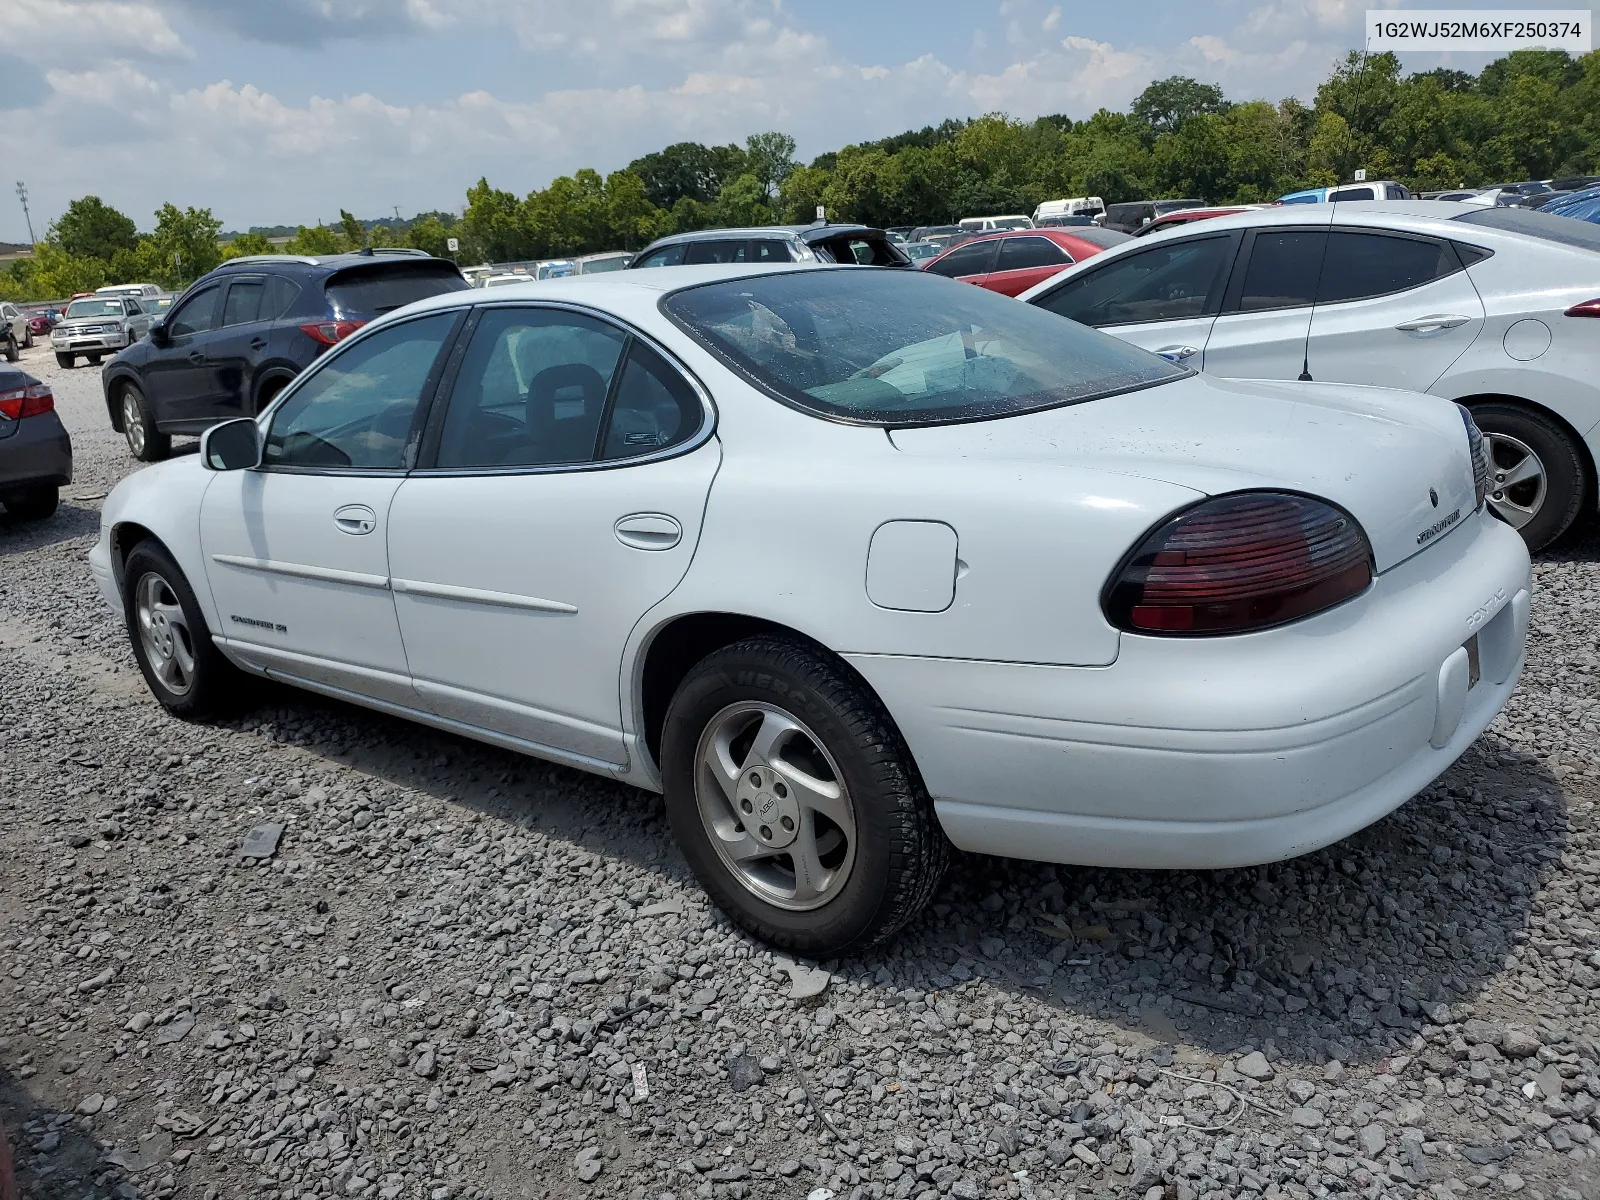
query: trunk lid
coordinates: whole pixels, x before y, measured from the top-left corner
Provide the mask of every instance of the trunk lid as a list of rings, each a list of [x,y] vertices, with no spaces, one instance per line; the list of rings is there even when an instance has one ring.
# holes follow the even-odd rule
[[[1465,425],[1453,403],[1415,393],[1349,385],[1235,380],[1198,375],[1169,383],[1066,407],[999,419],[890,431],[892,443],[905,453],[934,456],[1063,461],[1189,487],[1210,495],[1255,488],[1304,492],[1336,503],[1357,518],[1373,547],[1376,571],[1386,570],[1437,542],[1475,510],[1474,479]]]

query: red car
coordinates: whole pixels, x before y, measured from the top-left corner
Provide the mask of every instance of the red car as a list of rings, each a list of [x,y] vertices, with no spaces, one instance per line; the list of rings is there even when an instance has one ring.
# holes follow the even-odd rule
[[[48,313],[27,313],[31,333],[36,337],[47,337],[53,327]]]
[[[1000,231],[966,241],[929,260],[921,269],[984,287],[1014,297],[1065,268],[1129,239],[1128,234],[1094,227],[1068,227]]]
[[[1198,221],[1268,207],[1260,204],[1241,204],[1243,205],[1223,206],[1177,210],[1160,216],[1137,230],[1132,236],[1143,237],[1164,230]]]

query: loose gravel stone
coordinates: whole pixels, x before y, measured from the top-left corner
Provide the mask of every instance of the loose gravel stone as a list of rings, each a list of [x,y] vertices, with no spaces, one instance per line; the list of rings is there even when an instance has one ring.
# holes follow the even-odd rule
[[[1313,855],[1243,871],[1095,871],[961,855],[924,916],[888,945],[839,961],[800,964],[746,938],[708,904],[672,843],[658,797],[302,693],[264,686],[230,718],[203,726],[169,718],[153,702],[83,565],[105,491],[135,466],[108,425],[97,371],[62,371],[36,349],[23,365],[51,384],[76,448],[78,475],[55,518],[33,526],[0,517],[0,881],[0,1118],[14,1134],[23,1194],[51,1199],[472,1200],[529,1195],[645,1200],[821,1195],[867,1199],[1121,1195],[1203,1199],[1345,1195],[1413,1200],[1523,1192],[1552,1200],[1600,1197],[1600,770],[1600,538],[1591,533],[1538,563],[1528,666],[1507,711],[1441,780],[1375,826]],[[281,825],[269,858],[239,854],[246,832]]]

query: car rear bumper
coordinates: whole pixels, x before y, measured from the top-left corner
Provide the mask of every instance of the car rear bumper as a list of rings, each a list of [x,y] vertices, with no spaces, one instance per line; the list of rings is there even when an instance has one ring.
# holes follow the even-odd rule
[[[1276,861],[1326,846],[1374,822],[1423,789],[1461,755],[1501,710],[1520,675],[1531,602],[1531,568],[1520,536],[1482,513],[1440,543],[1380,576],[1365,595],[1323,615],[1279,629],[1241,637],[1193,640],[1123,636],[1117,661],[1105,668],[1076,668],[860,655],[847,656],[883,699],[908,742],[948,836],[961,849],[1043,861],[1136,868],[1216,868]],[[1469,688],[1467,640],[1476,636],[1482,677]]]
[[[73,470],[72,448],[69,436],[56,413],[48,412],[20,419],[7,435],[0,438],[0,488],[34,485],[61,486],[71,483]]]

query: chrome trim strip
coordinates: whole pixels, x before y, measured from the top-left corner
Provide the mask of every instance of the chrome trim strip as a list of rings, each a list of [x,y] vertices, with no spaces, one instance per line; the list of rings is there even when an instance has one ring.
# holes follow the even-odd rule
[[[276,574],[322,582],[383,590],[390,589],[390,580],[384,576],[270,560],[215,553],[212,558],[217,563],[238,568]]]
[[[561,614],[575,614],[579,610],[574,606],[563,602],[511,593],[394,578],[388,583],[395,594],[409,594],[429,598]]]

